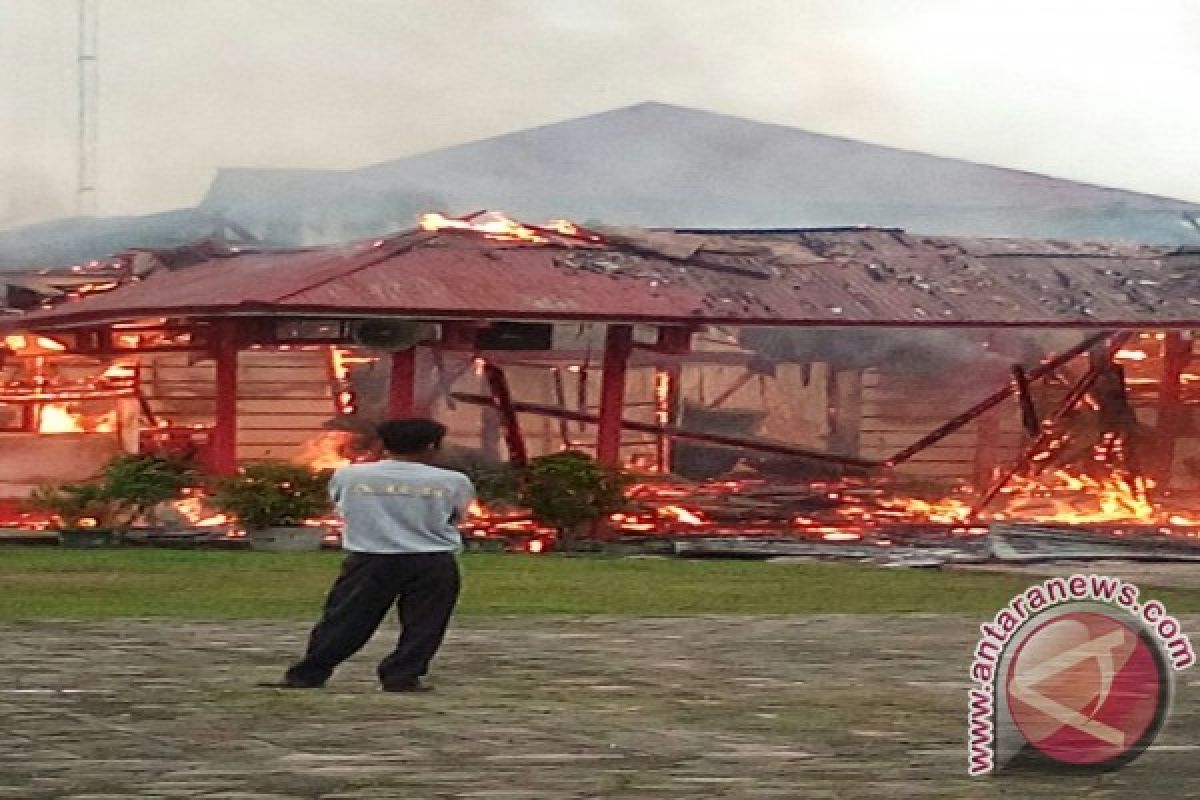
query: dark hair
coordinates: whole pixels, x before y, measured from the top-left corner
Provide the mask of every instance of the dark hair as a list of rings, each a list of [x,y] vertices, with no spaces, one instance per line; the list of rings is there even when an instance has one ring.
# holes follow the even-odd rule
[[[389,452],[400,455],[412,455],[422,453],[439,448],[447,430],[446,426],[431,419],[418,418],[386,420],[377,426],[376,432],[384,447]]]

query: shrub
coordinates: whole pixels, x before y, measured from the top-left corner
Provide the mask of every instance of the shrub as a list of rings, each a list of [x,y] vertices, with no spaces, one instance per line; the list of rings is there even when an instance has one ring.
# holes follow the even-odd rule
[[[213,506],[236,517],[249,530],[260,530],[275,527],[289,527],[301,525],[305,521],[327,513],[333,508],[328,493],[329,471],[318,472],[304,466],[281,462],[264,462],[243,467],[237,475],[217,481],[212,501]]]
[[[178,498],[193,479],[194,473],[190,466],[181,462],[148,455],[131,454],[117,457],[104,466],[97,478],[92,481],[39,486],[30,496],[29,503],[33,508],[50,512],[56,516],[60,528],[68,530],[81,528],[83,520],[94,519],[96,529],[126,529],[140,517],[152,515],[153,508],[161,503]]]
[[[560,549],[572,549],[583,526],[624,507],[624,489],[630,479],[618,471],[603,467],[587,454],[576,451],[565,451],[536,458],[531,461],[519,489],[519,499],[542,523],[555,527],[559,532]]]

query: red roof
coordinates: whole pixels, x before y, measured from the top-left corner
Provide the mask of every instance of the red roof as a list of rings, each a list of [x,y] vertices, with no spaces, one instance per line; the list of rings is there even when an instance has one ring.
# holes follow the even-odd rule
[[[247,314],[377,316],[654,322],[709,322],[730,324],[1040,326],[1134,327],[1152,325],[1200,326],[1200,255],[1157,248],[1007,239],[972,239],[914,236],[891,230],[849,230],[675,234],[630,230],[606,231],[603,246],[563,239],[537,244],[495,241],[473,232],[411,232],[375,242],[293,252],[235,254],[173,271],[164,270],[119,289],[16,318],[10,325],[41,329],[155,317],[181,318]]]

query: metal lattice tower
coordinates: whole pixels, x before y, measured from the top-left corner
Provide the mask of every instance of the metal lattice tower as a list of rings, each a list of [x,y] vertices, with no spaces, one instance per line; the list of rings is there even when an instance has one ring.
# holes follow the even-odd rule
[[[77,213],[83,216],[93,216],[97,209],[97,168],[99,92],[98,57],[98,30],[99,0],[78,0],[78,34],[77,57],[78,101],[77,183]]]

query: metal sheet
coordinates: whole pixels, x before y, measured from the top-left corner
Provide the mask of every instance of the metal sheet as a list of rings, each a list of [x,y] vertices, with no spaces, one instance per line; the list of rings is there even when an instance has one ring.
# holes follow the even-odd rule
[[[300,252],[247,254],[216,258],[185,269],[161,272],[117,290],[16,318],[15,325],[42,328],[154,316],[188,317],[240,313],[375,315],[640,321],[706,321],[736,324],[1113,327],[1161,326],[1200,327],[1200,254],[1124,245],[914,236],[891,230],[866,229],[775,233],[691,234],[673,251],[659,231],[641,241],[625,232],[618,243],[600,247],[572,246],[565,242],[524,245],[493,241],[473,233],[409,233],[376,242]],[[694,251],[685,259],[661,254]]]

